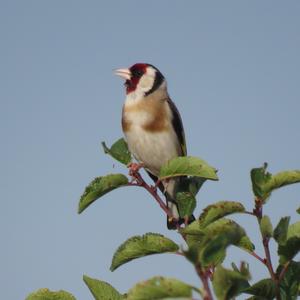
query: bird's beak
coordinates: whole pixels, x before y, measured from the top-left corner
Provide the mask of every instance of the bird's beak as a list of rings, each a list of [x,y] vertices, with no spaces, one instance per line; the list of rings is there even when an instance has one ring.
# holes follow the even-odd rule
[[[131,74],[130,70],[125,68],[120,68],[122,69],[118,69],[114,71],[114,74],[119,76],[126,80],[130,80],[131,78]]]

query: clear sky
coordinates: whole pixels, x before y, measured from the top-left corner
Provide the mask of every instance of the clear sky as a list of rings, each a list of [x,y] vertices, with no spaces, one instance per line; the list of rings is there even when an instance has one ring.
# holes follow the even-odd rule
[[[82,280],[83,273],[109,282],[121,292],[126,292],[135,282],[159,275],[175,277],[198,286],[199,281],[191,265],[176,255],[152,256],[129,263],[112,273],[109,269],[112,256],[117,247],[130,236],[150,232],[159,232],[182,244],[180,236],[167,230],[165,217],[160,209],[145,191],[132,188],[116,190],[95,203],[79,216],[76,212],[79,198],[85,187],[94,177],[114,172],[126,172],[125,168],[114,163],[111,158],[103,154],[99,143],[103,140],[110,144],[121,136],[120,116],[124,95],[123,81],[113,75],[113,69],[128,66],[137,62],[149,62],[158,67],[168,80],[170,95],[180,110],[184,123],[189,154],[201,157],[219,170],[220,181],[206,183],[198,197],[197,215],[208,204],[221,200],[241,201],[250,211],[253,205],[249,174],[250,168],[260,166],[267,160],[270,172],[300,168],[300,1],[294,1],[66,1],[17,1],[1,0],[0,5],[0,134],[1,138],[0,159],[1,206],[0,215],[0,287],[1,299],[13,300],[24,299],[27,294],[41,287],[47,287],[53,290],[64,289],[71,292],[79,299],[93,299]],[[299,207],[300,185],[294,185],[275,192],[265,208],[275,226],[281,215],[292,215],[292,223],[300,219],[295,210]],[[231,247],[225,265],[245,259],[252,264],[251,270],[256,278],[267,277],[266,270],[245,253]],[[257,247],[257,253],[262,254],[256,221],[249,216],[234,216],[245,228]]]

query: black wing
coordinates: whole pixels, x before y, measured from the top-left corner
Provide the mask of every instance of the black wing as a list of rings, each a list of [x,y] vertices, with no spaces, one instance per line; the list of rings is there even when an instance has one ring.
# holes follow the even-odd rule
[[[172,118],[173,116],[172,123],[173,127],[176,134],[180,143],[181,148],[182,152],[182,155],[185,156],[187,155],[187,151],[185,137],[182,120],[178,110],[177,108],[170,98],[169,97],[167,101],[172,112]]]

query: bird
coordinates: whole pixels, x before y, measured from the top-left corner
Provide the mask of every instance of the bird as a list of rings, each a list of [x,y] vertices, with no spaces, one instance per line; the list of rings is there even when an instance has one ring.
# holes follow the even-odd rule
[[[180,114],[176,106],[169,96],[166,79],[163,75],[156,67],[151,64],[145,63],[137,63],[128,68],[122,68],[115,70],[115,74],[124,79],[125,83],[126,96],[122,111],[122,128],[129,150],[137,161],[142,165],[154,182],[157,182],[160,170],[162,166],[172,159],[181,156],[186,156],[187,152],[184,129]],[[175,229],[184,222],[184,219],[179,217],[178,206],[176,202],[176,190],[180,182],[180,177],[176,177],[168,180],[164,180],[160,183],[159,187],[166,197],[167,206],[173,217],[167,217],[167,225],[168,229]],[[191,216],[189,222],[195,218]]]

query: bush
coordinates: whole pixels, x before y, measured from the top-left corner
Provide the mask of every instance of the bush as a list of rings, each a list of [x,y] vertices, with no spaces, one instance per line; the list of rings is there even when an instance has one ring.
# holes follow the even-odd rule
[[[264,213],[263,208],[274,190],[287,185],[300,182],[300,170],[286,171],[273,175],[268,172],[266,162],[262,167],[252,169],[250,173],[254,198],[254,209],[248,212],[242,203],[230,201],[220,201],[206,207],[196,220],[188,224],[196,206],[196,196],[206,180],[218,180],[216,169],[197,157],[179,157],[170,161],[161,168],[159,179],[155,186],[148,184],[141,175],[139,171],[140,166],[131,162],[131,155],[124,140],[120,139],[109,148],[103,143],[104,151],[121,163],[129,166],[129,172],[131,180],[123,174],[112,174],[95,178],[86,188],[80,199],[78,213],[82,212],[95,201],[107,193],[117,188],[125,186],[135,186],[144,188],[150,193],[169,218],[174,218],[156,188],[160,182],[172,177],[184,176],[176,195],[180,218],[185,222],[177,222],[177,232],[183,238],[184,248],[163,235],[156,233],[147,233],[142,236],[135,236],[122,243],[113,256],[110,268],[112,272],[122,265],[134,259],[149,255],[164,253],[176,253],[191,262],[202,283],[202,287],[198,288],[173,278],[155,277],[145,281],[138,283],[123,295],[108,283],[83,275],[83,280],[96,300],[114,300],[123,299],[134,300],[173,299],[184,300],[201,298],[206,300],[216,298],[222,300],[234,298],[239,295],[254,295],[250,299],[296,299],[300,294],[300,262],[293,261],[300,249],[300,221],[290,225],[290,217],[282,217],[274,229],[269,217]],[[266,267],[269,273],[269,277],[250,285],[249,281],[251,277],[249,270],[249,265],[242,261],[239,267],[233,264],[231,269],[223,268],[222,263],[226,257],[226,249],[231,245],[236,246],[254,257]],[[242,226],[227,217],[236,213],[250,215],[257,219],[261,235],[264,252],[262,256],[257,254],[253,245]],[[28,296],[26,300],[69,300],[76,298],[65,291],[53,292],[43,288]],[[270,239],[274,239],[277,244],[278,264],[277,268],[272,264],[269,246]],[[300,213],[300,208],[296,211]]]

